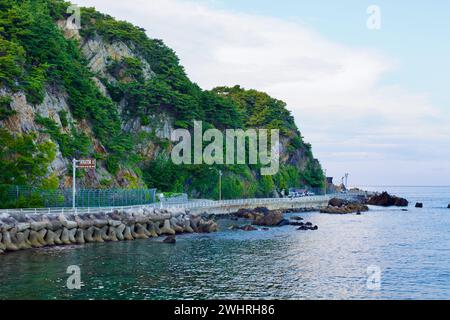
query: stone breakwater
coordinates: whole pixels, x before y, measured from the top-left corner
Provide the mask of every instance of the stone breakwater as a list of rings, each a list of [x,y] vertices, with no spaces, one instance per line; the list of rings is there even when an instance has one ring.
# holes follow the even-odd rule
[[[169,236],[184,233],[209,233],[218,231],[218,226],[214,220],[210,220],[201,215],[194,215],[183,209],[174,209],[164,210],[145,208],[146,209],[118,210],[114,211],[79,215],[71,214],[8,214],[4,213],[0,214],[0,254],[5,252],[59,245],[82,245],[86,243],[99,243],[111,241],[127,241],[137,239],[155,238],[164,235]]]

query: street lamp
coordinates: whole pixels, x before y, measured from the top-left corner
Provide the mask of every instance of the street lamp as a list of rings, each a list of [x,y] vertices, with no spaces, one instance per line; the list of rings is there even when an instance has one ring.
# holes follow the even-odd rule
[[[210,167],[209,170],[214,170],[218,172],[219,178],[218,184],[219,194],[219,201],[223,200],[222,199],[222,178],[223,174],[222,170],[219,170],[213,167]]]
[[[219,201],[223,200],[222,199],[222,174],[223,176],[222,170],[219,170]]]

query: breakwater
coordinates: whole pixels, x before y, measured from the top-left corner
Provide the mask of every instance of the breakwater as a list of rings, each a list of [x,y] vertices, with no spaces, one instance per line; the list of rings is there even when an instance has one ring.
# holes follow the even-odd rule
[[[69,245],[113,241],[128,241],[136,239],[147,239],[151,237],[158,237],[164,235],[173,235],[183,233],[208,233],[217,231],[218,227],[215,222],[200,215],[191,213],[185,209],[176,209],[136,208],[138,209],[114,210],[89,214],[36,214],[0,213],[0,253],[58,245]]]

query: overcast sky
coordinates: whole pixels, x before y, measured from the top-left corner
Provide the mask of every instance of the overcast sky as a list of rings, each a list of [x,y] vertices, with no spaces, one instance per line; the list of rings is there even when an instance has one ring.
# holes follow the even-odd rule
[[[149,37],[162,39],[177,52],[191,79],[206,89],[221,85],[240,85],[248,89],[258,89],[287,102],[306,141],[312,142],[314,155],[320,160],[328,175],[338,179],[347,171],[350,185],[450,185],[450,100],[449,96],[450,72],[450,3],[446,1],[424,1],[420,4],[405,0],[368,2],[363,0],[322,1],[216,0],[75,0],[78,5],[92,6],[119,19],[131,22],[146,29]],[[381,30],[371,30],[367,26],[367,7],[377,4],[381,10]]]

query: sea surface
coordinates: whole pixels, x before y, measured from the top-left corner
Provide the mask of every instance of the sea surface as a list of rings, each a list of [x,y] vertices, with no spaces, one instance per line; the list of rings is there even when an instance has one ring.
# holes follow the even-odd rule
[[[227,229],[231,221],[221,221],[221,232],[211,234],[178,236],[176,245],[162,244],[161,239],[87,245],[24,251],[0,256],[0,299],[450,299],[450,209],[446,208],[450,201],[450,187],[364,187],[370,190],[387,191],[410,200],[409,209],[371,207],[371,211],[360,215],[331,215],[316,213],[297,214],[319,226],[319,231],[297,231],[295,227],[289,226],[256,232],[231,231]],[[68,277],[67,268],[74,265],[80,267],[82,286],[80,290],[69,290],[66,284]],[[415,202],[424,202],[424,209],[414,209]]]

